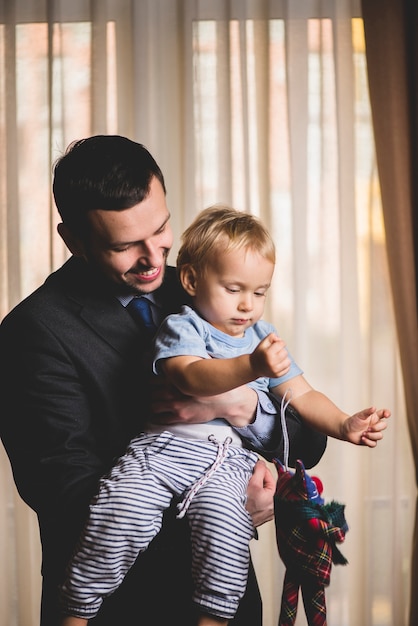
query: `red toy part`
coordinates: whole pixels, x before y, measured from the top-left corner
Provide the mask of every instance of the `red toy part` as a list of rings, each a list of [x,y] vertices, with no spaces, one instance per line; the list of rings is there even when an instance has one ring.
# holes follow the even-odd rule
[[[315,476],[312,476],[311,478],[314,483],[315,483],[319,494],[322,494],[323,492],[323,484],[319,477]]]

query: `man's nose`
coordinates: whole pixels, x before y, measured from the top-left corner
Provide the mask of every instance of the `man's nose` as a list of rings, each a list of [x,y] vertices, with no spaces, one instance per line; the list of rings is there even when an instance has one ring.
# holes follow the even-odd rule
[[[156,267],[160,265],[162,260],[163,254],[161,249],[156,245],[151,242],[146,242],[141,245],[140,256],[142,262],[147,265],[151,267]]]

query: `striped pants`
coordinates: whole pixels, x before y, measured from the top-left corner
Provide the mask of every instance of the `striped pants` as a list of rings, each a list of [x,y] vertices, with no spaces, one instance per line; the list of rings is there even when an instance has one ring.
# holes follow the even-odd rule
[[[186,496],[195,491],[188,503],[187,515],[191,531],[192,553],[192,574],[194,582],[194,601],[204,611],[221,618],[232,619],[245,590],[249,563],[249,543],[254,534],[252,520],[245,508],[247,485],[257,459],[256,453],[231,445],[225,452],[225,457],[207,481],[196,491],[194,486],[219,458],[217,442],[179,438],[168,432],[160,434],[142,435],[132,441],[126,452],[108,474],[101,480],[99,492],[91,504],[89,517],[76,553],[71,561],[66,582],[61,589],[64,613],[89,619],[96,615],[104,598],[116,590],[140,553],[145,550],[160,529],[164,510],[168,508],[174,496]]]

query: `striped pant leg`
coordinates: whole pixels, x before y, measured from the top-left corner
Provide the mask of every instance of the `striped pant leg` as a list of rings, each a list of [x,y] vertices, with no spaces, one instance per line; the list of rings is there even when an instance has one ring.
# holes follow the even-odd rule
[[[210,479],[193,498],[187,514],[191,530],[192,548],[192,571],[195,589],[193,599],[203,610],[222,618],[231,619],[235,614],[246,587],[250,556],[249,543],[254,534],[254,527],[250,516],[245,508],[247,487],[257,456],[249,451],[238,448],[230,448],[227,458]]]
[[[69,566],[67,579],[62,589],[63,605],[68,613],[82,617],[92,618],[97,612],[104,597],[112,593],[120,584],[140,552],[144,550],[161,528],[162,513],[169,506],[173,496],[173,491],[163,479],[162,483],[159,477],[164,475],[164,455],[160,456],[163,467],[160,472],[150,471],[147,456],[149,446],[144,441],[139,444],[137,439],[129,448],[127,452],[101,481],[99,491],[90,506],[90,513],[76,552]],[[158,460],[158,450],[164,450],[164,445],[153,444],[157,450],[155,466]],[[179,493],[188,485],[180,484]]]

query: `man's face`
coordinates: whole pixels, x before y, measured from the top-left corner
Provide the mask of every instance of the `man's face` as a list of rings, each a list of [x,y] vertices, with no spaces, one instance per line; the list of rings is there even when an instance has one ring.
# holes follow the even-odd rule
[[[121,292],[125,291],[143,294],[152,292],[162,284],[168,254],[172,245],[173,237],[169,221],[170,215],[167,207],[165,194],[160,182],[154,177],[151,182],[149,194],[143,201],[129,209],[119,211],[91,210],[88,215],[90,230],[88,248],[84,250],[84,256]]]

